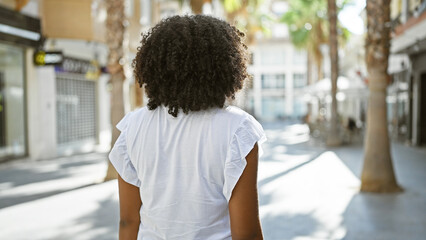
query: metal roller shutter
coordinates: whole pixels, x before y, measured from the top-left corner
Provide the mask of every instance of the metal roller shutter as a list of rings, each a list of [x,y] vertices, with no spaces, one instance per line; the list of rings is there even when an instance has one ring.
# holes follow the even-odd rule
[[[56,82],[57,99],[56,103],[57,113],[57,138],[58,144],[62,144],[90,140],[96,140],[96,82],[85,79],[84,74],[79,74],[57,73]]]

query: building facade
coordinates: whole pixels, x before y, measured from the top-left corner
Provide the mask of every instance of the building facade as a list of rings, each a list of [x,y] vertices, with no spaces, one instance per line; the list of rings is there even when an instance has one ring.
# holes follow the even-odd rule
[[[46,26],[44,21],[50,17],[41,14],[43,8],[49,7],[49,3],[58,3],[54,1],[29,1],[17,10],[17,1],[0,1],[0,138],[0,162],[16,158],[43,159],[91,151],[101,148],[105,149],[109,147],[110,132],[108,75],[100,72],[100,66],[105,66],[107,54],[106,46],[98,41],[87,39],[60,38],[60,35],[53,37],[55,26]],[[92,8],[89,2],[87,9]]]
[[[29,75],[27,70],[28,66],[27,55],[37,47],[41,38],[41,28],[39,19],[17,13],[6,8],[0,7],[0,161],[6,159],[26,156],[28,152],[27,105],[27,94],[28,90],[27,83]]]
[[[271,38],[257,41],[251,48],[252,56],[252,62],[248,70],[253,77],[247,93],[247,110],[254,114],[258,118],[263,120],[294,119],[301,118],[306,114],[307,110],[306,104],[303,99],[302,89],[307,85],[306,66],[306,52],[295,49],[288,38]]]
[[[387,96],[389,128],[392,138],[401,141],[416,145],[426,145],[426,29],[426,1],[422,0],[393,0],[391,9],[392,29],[392,35],[391,55],[389,65],[389,72],[392,76]]]
[[[270,22],[268,26],[270,30],[270,35],[258,32],[254,42],[250,47],[251,54],[251,60],[248,71],[252,76],[251,83],[248,85],[246,97],[246,110],[250,112],[263,121],[270,121],[286,119],[299,119],[304,117],[307,112],[307,106],[304,98],[303,89],[307,84],[307,55],[306,51],[296,49],[291,42],[287,25],[283,23]],[[268,12],[279,19],[288,9],[288,1],[277,0],[266,2],[259,10],[259,12]]]

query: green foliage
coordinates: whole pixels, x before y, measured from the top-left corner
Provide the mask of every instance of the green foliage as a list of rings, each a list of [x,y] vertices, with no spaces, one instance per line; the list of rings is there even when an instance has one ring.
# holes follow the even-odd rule
[[[290,37],[293,44],[298,48],[303,48],[312,51],[315,50],[310,48],[318,47],[322,44],[328,43],[329,32],[328,31],[327,0],[295,0],[293,1],[289,1],[289,11],[284,14],[280,20],[288,25]],[[350,32],[339,23],[338,24],[338,29],[340,44],[344,44],[350,36]],[[337,0],[336,3],[338,12],[348,5],[353,3],[353,0]]]
[[[248,43],[250,44],[254,39],[254,35],[258,32],[263,32],[266,36],[271,35],[270,25],[274,22],[276,22],[276,19],[272,17],[269,13],[261,12],[259,7],[265,0],[221,0],[226,11],[228,20],[236,25],[236,27],[247,34]]]
[[[226,12],[232,12],[240,10],[242,8],[248,7],[249,8],[257,8],[262,2],[263,4],[263,0],[221,0],[224,6]]]
[[[223,4],[226,11],[228,12],[232,12],[236,11],[241,8],[242,4],[242,0],[223,0]]]
[[[301,48],[308,48],[308,45],[313,44],[320,44],[324,42],[323,37],[326,26],[327,17],[326,13],[327,9],[327,4],[326,0],[300,0],[296,1],[289,1],[289,11],[282,16],[281,21],[287,24],[289,28],[290,37],[292,42],[296,47]]]
[[[184,0],[177,0],[179,3],[180,7],[182,7],[184,2],[186,1]]]
[[[293,30],[291,33],[291,38],[293,45],[294,45],[298,48],[302,48],[306,47],[308,43],[307,42],[309,38],[309,30],[308,30],[304,28],[300,28]]]

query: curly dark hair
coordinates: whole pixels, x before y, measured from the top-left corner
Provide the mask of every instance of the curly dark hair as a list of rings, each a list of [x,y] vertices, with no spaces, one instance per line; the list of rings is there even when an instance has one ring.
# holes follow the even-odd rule
[[[185,113],[204,110],[215,107],[223,108],[227,98],[235,99],[235,93],[242,88],[243,82],[248,76],[246,64],[247,60],[247,47],[244,43],[244,34],[235,27],[224,21],[206,15],[194,15],[190,16],[174,16],[163,20],[148,32],[142,35],[141,45],[133,62],[134,72],[135,77],[141,87],[144,86],[149,100],[147,105],[151,111],[161,105],[168,106],[168,113],[176,117],[180,108]]]

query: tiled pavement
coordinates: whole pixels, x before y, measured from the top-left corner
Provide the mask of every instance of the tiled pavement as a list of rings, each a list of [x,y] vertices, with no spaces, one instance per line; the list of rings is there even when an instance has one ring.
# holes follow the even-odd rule
[[[399,183],[406,190],[402,193],[382,195],[359,193],[359,180],[363,153],[361,145],[352,145],[329,149],[309,139],[307,127],[299,124],[270,123],[264,125],[268,138],[259,167],[259,179],[260,213],[265,239],[277,240],[286,239],[343,239],[354,240],[375,239],[392,240],[407,239],[418,240],[425,239],[426,231],[426,150],[422,148],[412,148],[397,144],[392,145],[394,164]],[[28,161],[15,161],[0,165],[0,239],[117,239],[118,225],[118,209],[117,182],[113,181],[99,184],[106,169],[106,154],[94,153],[65,158],[34,162]]]

